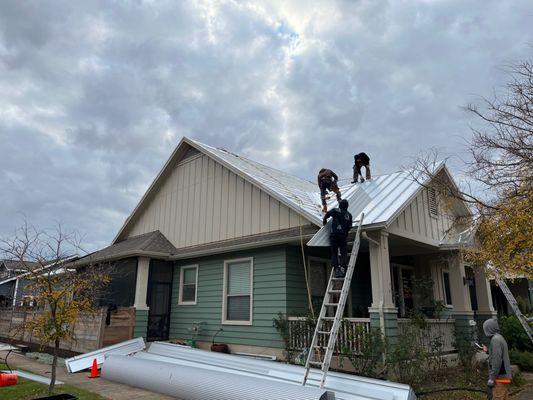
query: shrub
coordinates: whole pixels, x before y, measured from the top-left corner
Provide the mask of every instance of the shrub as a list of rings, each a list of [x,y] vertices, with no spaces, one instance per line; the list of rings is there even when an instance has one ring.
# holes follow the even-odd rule
[[[517,365],[520,369],[524,371],[533,372],[533,352],[521,351],[516,349],[512,349],[509,354],[511,363]]]
[[[351,341],[355,337],[362,337],[359,347],[360,347],[360,351],[357,353],[353,353],[350,349],[344,348],[342,349],[341,358],[348,358],[354,369],[354,372],[358,375],[374,378],[380,378],[384,377],[386,367],[383,356],[385,352],[386,342],[380,330],[376,329],[372,329],[368,334],[364,332],[363,327],[358,327],[350,339]]]
[[[525,332],[520,322],[516,316],[499,316],[499,322],[500,332],[507,342],[510,349],[514,349],[522,351],[533,351],[533,346],[529,338]]]

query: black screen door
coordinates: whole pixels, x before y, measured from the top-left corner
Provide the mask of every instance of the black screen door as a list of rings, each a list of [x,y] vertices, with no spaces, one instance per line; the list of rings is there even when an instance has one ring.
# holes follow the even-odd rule
[[[152,260],[150,266],[148,290],[148,297],[147,302],[149,307],[147,341],[164,340],[168,340],[169,334],[170,315],[172,286],[173,264],[165,261]]]

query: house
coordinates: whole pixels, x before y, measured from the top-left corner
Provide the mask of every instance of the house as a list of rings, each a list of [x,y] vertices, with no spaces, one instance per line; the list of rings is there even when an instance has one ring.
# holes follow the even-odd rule
[[[232,350],[256,353],[280,354],[284,343],[273,325],[273,319],[280,313],[291,316],[292,322],[308,312],[308,290],[314,304],[321,303],[330,269],[327,233],[323,230],[319,194],[315,184],[224,150],[183,138],[164,166],[116,235],[111,245],[76,261],[80,265],[104,261],[117,263],[124,276],[113,282],[109,304],[135,308],[135,335],[142,335],[149,340],[194,339],[202,346],[210,344],[216,334],[216,341],[229,344]],[[454,329],[469,330],[474,319],[481,321],[494,315],[489,284],[483,273],[469,268],[461,258],[461,247],[468,243],[474,231],[469,226],[458,223],[471,215],[468,206],[456,199],[439,199],[435,191],[415,181],[407,170],[379,176],[362,184],[342,186],[341,190],[355,218],[364,213],[363,228],[364,232],[346,312],[347,320],[357,324],[382,327],[390,340],[396,340],[412,309],[426,307],[431,314],[431,305],[442,304],[443,311],[431,320],[442,325],[451,335]],[[417,296],[417,279],[431,282],[427,299]],[[440,165],[434,174],[454,182],[445,165]]]
[[[26,273],[30,269],[36,267],[38,264],[34,262],[25,261],[25,262],[10,260],[0,260],[0,307],[7,307],[12,305],[14,301],[14,296],[15,292],[18,288],[18,277]]]

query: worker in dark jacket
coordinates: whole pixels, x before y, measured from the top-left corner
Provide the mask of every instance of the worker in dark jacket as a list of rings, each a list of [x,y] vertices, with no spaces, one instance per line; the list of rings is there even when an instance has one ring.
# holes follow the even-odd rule
[[[332,220],[330,237],[331,255],[331,262],[335,272],[335,277],[342,278],[345,276],[347,264],[347,240],[348,234],[352,226],[352,216],[348,210],[348,201],[344,199],[339,202],[339,208],[335,208],[325,214],[323,219],[323,223],[325,226],[328,220],[331,216]],[[340,263],[339,260],[339,251],[340,253]]]
[[[366,179],[369,180],[371,179],[370,166],[369,167],[370,161],[369,157],[366,153],[362,152],[354,156],[353,179],[352,183],[357,183],[359,176],[361,184],[365,180],[362,175],[361,170],[364,165],[365,171]]]
[[[505,339],[499,332],[499,327],[496,319],[489,319],[484,322],[483,326],[483,330],[486,336],[491,339],[488,349],[484,346],[484,350],[488,351],[489,359],[489,376],[487,384],[487,388],[489,397],[495,400],[506,400],[509,398],[508,389],[512,376],[507,343]]]
[[[331,170],[322,168],[319,172],[317,180],[318,180],[318,185],[320,189],[320,192],[323,209],[322,208],[323,212],[327,212],[327,208],[326,197],[327,191],[333,191],[336,195],[338,203],[341,201],[341,193],[338,187],[338,176]]]

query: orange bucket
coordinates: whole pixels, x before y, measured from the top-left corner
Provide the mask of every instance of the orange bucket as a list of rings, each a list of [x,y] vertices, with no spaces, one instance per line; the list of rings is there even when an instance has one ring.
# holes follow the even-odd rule
[[[0,387],[7,386],[15,385],[16,384],[18,380],[18,376],[16,374],[12,373],[0,373]]]

